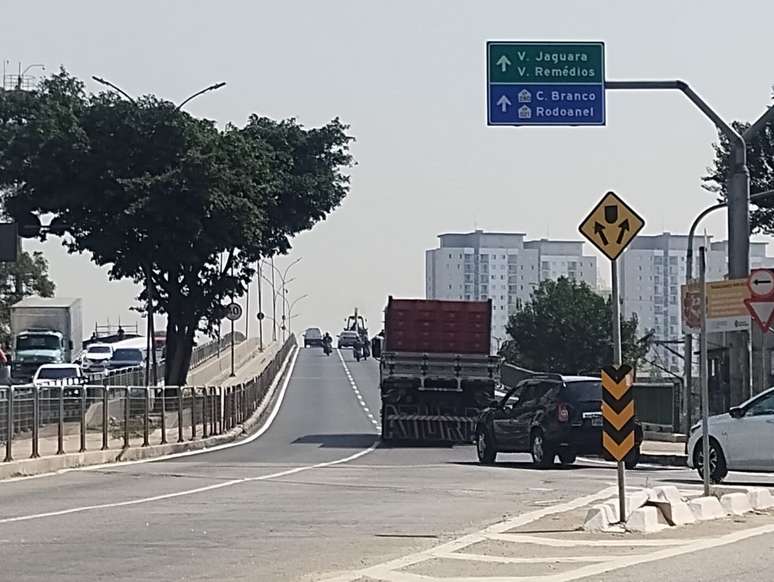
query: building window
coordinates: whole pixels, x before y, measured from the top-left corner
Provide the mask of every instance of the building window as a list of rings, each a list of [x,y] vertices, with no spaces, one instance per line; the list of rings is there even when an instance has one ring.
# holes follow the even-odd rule
[[[467,294],[465,296],[465,300],[468,301],[472,300],[471,299],[471,295]]]

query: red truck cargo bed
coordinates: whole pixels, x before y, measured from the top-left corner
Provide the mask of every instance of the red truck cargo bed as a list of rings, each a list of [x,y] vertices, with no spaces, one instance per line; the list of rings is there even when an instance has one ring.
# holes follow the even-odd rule
[[[397,299],[390,297],[385,312],[385,351],[432,353],[477,354],[489,355],[490,351],[491,319],[491,301],[464,301]]]

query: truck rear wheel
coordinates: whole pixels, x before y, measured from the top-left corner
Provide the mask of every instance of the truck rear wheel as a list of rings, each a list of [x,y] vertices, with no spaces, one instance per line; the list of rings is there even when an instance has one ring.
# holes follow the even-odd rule
[[[385,417],[384,408],[382,408],[381,413],[381,443],[390,443],[392,439],[390,434],[388,424],[387,426],[387,421]]]

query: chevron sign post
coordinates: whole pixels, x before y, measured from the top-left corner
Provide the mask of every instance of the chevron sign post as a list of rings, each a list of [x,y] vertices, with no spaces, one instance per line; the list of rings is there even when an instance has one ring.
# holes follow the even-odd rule
[[[631,387],[633,381],[632,367],[622,364],[621,324],[619,278],[617,259],[644,226],[646,222],[614,192],[609,191],[579,226],[579,231],[611,260],[611,286],[613,366],[606,367],[602,372],[603,398],[602,411],[603,417],[602,447],[617,460],[617,474],[619,501],[619,513],[622,522],[626,520],[625,473],[624,457],[635,447],[634,418],[634,405]],[[618,230],[617,236],[613,236],[612,230]]]
[[[617,461],[622,462],[635,445],[635,408],[632,389],[632,368],[626,364],[618,367],[612,366],[605,367],[602,372],[603,401],[602,405],[603,423],[603,447]]]

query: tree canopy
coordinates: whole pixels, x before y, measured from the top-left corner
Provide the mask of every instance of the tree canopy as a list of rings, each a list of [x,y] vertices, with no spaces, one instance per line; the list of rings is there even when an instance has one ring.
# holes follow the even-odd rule
[[[604,367],[613,363],[612,342],[612,303],[596,293],[587,284],[562,277],[557,280],[546,280],[541,282],[524,308],[511,317],[506,328],[510,338],[503,346],[501,352],[508,362],[537,371],[564,373],[568,374],[597,373]],[[637,317],[627,320],[622,320],[621,330],[623,361],[635,367],[644,357],[650,347],[650,335],[637,338]]]
[[[768,123],[757,134],[747,141],[747,163],[750,173],[750,190],[751,194],[774,190],[774,123]],[[708,174],[703,177],[704,188],[718,195],[720,200],[726,200],[727,179],[730,166],[731,147],[727,138],[720,132],[719,141],[714,146],[715,158],[712,165],[708,170]],[[774,197],[753,202],[755,206],[750,213],[751,231],[764,234],[774,234]],[[736,121],[731,124],[741,135],[749,127],[750,123]]]
[[[307,129],[293,119],[278,121],[252,114],[243,128],[228,124],[220,130],[213,121],[191,117],[170,102],[151,95],[130,101],[111,92],[87,93],[82,82],[63,71],[44,80],[35,91],[0,91],[0,182],[6,212],[23,225],[50,214],[66,231],[63,241],[69,252],[89,251],[98,265],[108,265],[110,278],[129,278],[150,288],[155,311],[167,314],[167,384],[185,383],[195,331],[210,332],[223,315],[223,303],[245,292],[259,258],[288,252],[294,235],[313,226],[339,205],[349,190],[349,178],[342,171],[352,163],[347,128],[337,118],[322,127]],[[149,297],[144,290],[139,299],[145,303]]]

